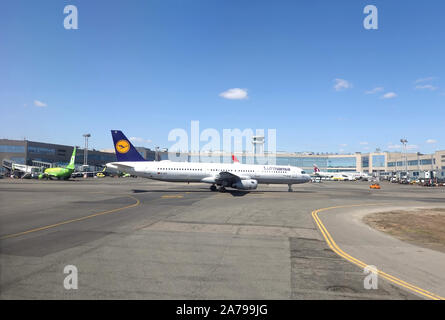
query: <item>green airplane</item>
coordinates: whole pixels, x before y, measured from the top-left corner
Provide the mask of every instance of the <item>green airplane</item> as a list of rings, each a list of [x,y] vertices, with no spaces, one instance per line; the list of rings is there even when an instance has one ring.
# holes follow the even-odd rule
[[[44,173],[43,173],[39,175],[39,179],[47,178],[48,179],[57,178],[58,180],[62,179],[67,180],[71,177],[71,175],[74,171],[75,167],[74,165],[76,152],[76,148],[75,146],[69,163],[66,167],[59,167],[49,168],[45,169]]]

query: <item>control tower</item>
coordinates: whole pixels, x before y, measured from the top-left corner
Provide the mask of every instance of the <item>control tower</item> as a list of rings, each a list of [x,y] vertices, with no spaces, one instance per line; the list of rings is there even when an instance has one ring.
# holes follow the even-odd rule
[[[254,147],[254,154],[262,154],[264,153],[264,149],[265,137],[263,136],[253,136],[252,139],[252,143]]]

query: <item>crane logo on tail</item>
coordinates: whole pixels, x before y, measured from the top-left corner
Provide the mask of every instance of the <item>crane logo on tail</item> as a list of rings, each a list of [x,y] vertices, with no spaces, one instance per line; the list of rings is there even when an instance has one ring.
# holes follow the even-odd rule
[[[115,146],[117,151],[122,154],[127,153],[130,149],[130,143],[126,140],[119,140],[116,144]]]

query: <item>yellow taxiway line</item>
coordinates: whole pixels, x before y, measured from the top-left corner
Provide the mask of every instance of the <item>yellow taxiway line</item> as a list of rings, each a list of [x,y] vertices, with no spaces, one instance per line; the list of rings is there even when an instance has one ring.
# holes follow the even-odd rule
[[[112,213],[126,209],[138,206],[141,202],[136,198],[132,196],[125,196],[136,200],[134,204],[123,207],[118,208],[101,212],[82,217],[61,222],[49,225],[36,228],[25,231],[7,235],[0,237],[0,240],[16,237],[39,231],[48,229],[75,222],[76,222],[88,219],[95,217]]]
[[[166,199],[171,199],[182,198],[185,196],[181,195],[165,195],[161,196],[161,198]]]
[[[346,208],[367,206],[371,206],[382,205],[380,204],[361,204],[359,205],[352,205],[336,206],[324,208],[312,211],[312,216],[314,220],[317,225],[330,248],[337,254],[348,261],[364,269],[368,264],[357,259],[353,257],[345,252],[337,245],[332,237],[322,222],[317,213],[334,209],[342,208]],[[413,285],[393,276],[386,273],[378,269],[378,274],[383,278],[389,281],[407,289],[434,300],[445,300],[445,298]]]

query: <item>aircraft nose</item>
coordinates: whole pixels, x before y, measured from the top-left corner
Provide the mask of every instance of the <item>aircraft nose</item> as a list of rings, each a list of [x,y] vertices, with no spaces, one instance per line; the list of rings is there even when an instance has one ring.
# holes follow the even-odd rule
[[[304,174],[303,177],[305,181],[310,181],[311,179],[310,175],[308,174]]]

